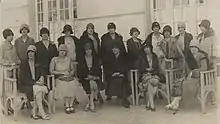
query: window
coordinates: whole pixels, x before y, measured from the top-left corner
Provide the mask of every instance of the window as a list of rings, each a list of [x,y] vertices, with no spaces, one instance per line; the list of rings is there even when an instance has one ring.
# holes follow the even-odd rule
[[[69,1],[67,0],[60,0],[60,20],[70,19],[68,18],[70,18],[69,15]]]
[[[204,4],[205,2],[205,0],[198,0],[198,4]]]
[[[76,18],[78,17],[77,12],[77,0],[73,0],[73,17]]]
[[[180,6],[185,6],[189,5],[189,0],[173,0],[173,4],[175,7]]]
[[[43,0],[38,0],[37,3],[37,19],[39,23],[42,22],[43,22]]]
[[[48,3],[48,21],[57,21],[57,1],[55,0],[49,0]]]
[[[153,0],[153,9],[161,9],[165,8],[165,0]]]

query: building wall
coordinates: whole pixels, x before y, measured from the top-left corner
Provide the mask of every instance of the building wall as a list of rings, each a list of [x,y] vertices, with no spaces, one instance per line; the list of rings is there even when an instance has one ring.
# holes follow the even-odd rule
[[[124,40],[126,40],[130,37],[129,32],[130,28],[135,27],[137,27],[141,32],[140,38],[144,39],[145,35],[145,15],[144,17],[145,12],[145,8],[144,3],[145,5],[145,0],[137,0],[139,1],[131,0],[110,0],[112,1],[106,0],[79,0],[77,1],[78,13],[78,18],[77,25],[78,33],[81,34],[85,29],[86,25],[90,22],[94,23],[96,32],[97,32],[101,35],[107,32],[107,25],[110,21],[115,23],[117,28],[117,32],[124,36]]]
[[[1,19],[2,27],[1,25],[2,30],[6,28],[11,28],[15,35],[14,39],[15,39],[20,36],[19,30],[20,26],[20,25],[25,23],[30,25],[31,31],[30,35],[33,36],[35,35],[35,30],[33,25],[35,25],[35,15],[33,16],[34,9],[32,4],[31,3],[31,1],[33,2],[34,0],[6,0],[2,0],[1,4],[2,8],[1,11],[2,9],[1,15],[2,13],[2,21]],[[32,5],[30,8],[29,4],[30,5]]]

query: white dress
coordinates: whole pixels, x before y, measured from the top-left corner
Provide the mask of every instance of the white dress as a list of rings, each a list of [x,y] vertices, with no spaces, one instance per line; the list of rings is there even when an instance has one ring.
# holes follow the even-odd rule
[[[56,99],[63,99],[65,97],[75,97],[77,93],[78,87],[79,89],[78,80],[75,79],[70,81],[65,81],[61,80],[58,78],[55,80],[56,84],[56,90],[55,95]],[[71,71],[71,65],[70,67],[71,61],[72,60],[68,57],[67,57],[64,59],[60,59],[56,57],[52,59],[51,63],[51,67],[54,68],[55,71],[65,72],[67,71]]]

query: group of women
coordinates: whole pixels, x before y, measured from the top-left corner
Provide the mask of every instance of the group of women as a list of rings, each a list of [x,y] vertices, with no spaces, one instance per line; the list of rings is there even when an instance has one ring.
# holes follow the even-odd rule
[[[95,100],[103,104],[103,99],[99,91],[105,90],[105,94],[107,97],[107,101],[111,100],[112,96],[116,96],[122,100],[122,105],[127,108],[130,108],[129,96],[131,95],[131,91],[129,77],[129,70],[135,69],[139,70],[140,76],[139,83],[139,88],[146,90],[145,94],[148,99],[146,106],[147,110],[155,111],[154,98],[158,88],[158,85],[165,82],[165,68],[166,70],[164,59],[173,59],[174,63],[174,68],[182,68],[187,75],[188,72],[185,66],[189,63],[194,64],[194,66],[187,66],[188,70],[196,73],[206,69],[208,63],[203,59],[208,60],[209,51],[205,51],[206,55],[200,55],[201,51],[200,46],[196,45],[190,43],[193,38],[191,34],[187,33],[185,30],[186,27],[184,23],[179,23],[178,28],[180,34],[175,37],[172,37],[172,28],[168,25],[165,26],[162,33],[160,33],[160,26],[158,22],[154,22],[152,25],[153,32],[147,37],[144,43],[138,38],[140,31],[135,27],[131,28],[130,31],[131,38],[126,41],[128,42],[123,42],[123,38],[120,34],[116,33],[116,25],[110,22],[107,26],[108,32],[99,39],[98,35],[95,31],[95,27],[91,22],[87,25],[85,30],[79,39],[73,35],[72,27],[69,25],[65,25],[62,32],[64,35],[58,38],[58,50],[54,43],[50,40],[50,31],[45,27],[40,30],[41,41],[35,43],[33,39],[27,35],[30,32],[29,25],[23,24],[20,29],[21,37],[15,40],[15,45],[11,44],[14,34],[10,29],[5,29],[3,32],[3,36],[5,41],[1,46],[1,62],[11,64],[13,63],[20,64],[20,71],[18,77],[19,91],[26,93],[29,101],[35,101],[32,117],[35,119],[41,118],[46,119],[50,118],[43,109],[45,104],[42,103],[43,97],[48,92],[45,88],[47,75],[55,75],[56,90],[55,95],[56,99],[64,99],[65,113],[70,114],[75,112],[75,105],[79,103],[77,97],[79,86],[78,84],[81,83],[85,92],[88,96],[88,100],[84,110],[95,112]],[[199,25],[202,30],[202,39],[200,39],[200,45],[205,42],[206,37],[212,36],[211,32],[210,23],[208,20],[203,20],[201,24]],[[37,82],[41,82],[44,81],[45,86]]]

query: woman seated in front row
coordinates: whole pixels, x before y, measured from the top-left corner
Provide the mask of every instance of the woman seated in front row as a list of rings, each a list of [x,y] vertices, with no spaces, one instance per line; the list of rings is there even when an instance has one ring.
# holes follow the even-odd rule
[[[139,86],[140,90],[143,91],[146,99],[146,109],[148,110],[155,111],[154,98],[156,93],[158,89],[158,85],[160,81],[159,70],[159,65],[157,56],[153,51],[153,45],[143,44],[143,48],[144,52],[143,60],[140,64],[142,70],[140,70],[141,76],[141,78]]]
[[[58,50],[59,52],[58,57],[54,57],[52,60],[50,64],[50,73],[54,75],[55,75],[56,89],[55,95],[56,99],[63,99],[64,101],[65,110],[66,114],[68,114],[75,113],[74,102],[74,98],[76,97],[77,93],[78,86],[79,84],[75,77],[76,76],[75,73],[76,69],[75,69],[71,58],[67,57],[67,46],[63,44],[59,46]]]
[[[128,81],[127,74],[127,67],[126,56],[125,56],[122,54],[121,53],[119,45],[117,43],[113,43],[112,49],[112,53],[111,56],[109,56],[108,60],[110,64],[107,67],[107,82],[109,85],[108,89],[109,93],[109,96],[116,96],[122,100],[122,103],[125,108],[129,108],[130,107],[130,103],[128,99],[128,98],[131,94],[130,85]]]
[[[43,107],[42,103],[44,99],[44,96],[48,93],[48,89],[47,88],[44,84],[44,81],[43,76],[41,72],[42,71],[41,66],[41,65],[36,63],[35,54],[36,56],[36,47],[32,45],[30,45],[27,50],[28,59],[20,64],[20,76],[21,84],[18,86],[20,91],[26,94],[29,101],[34,101],[34,104],[32,112],[32,117],[33,119],[37,119],[41,118],[45,120],[46,120],[50,119],[49,115],[46,114]]]
[[[91,110],[89,111],[95,112],[95,108],[94,99],[97,99],[98,95],[101,78],[101,67],[99,61],[99,60],[95,54],[92,49],[92,47],[91,43],[87,42],[84,46],[84,54],[80,59],[79,57],[79,62],[77,74],[81,83],[82,83],[83,88],[88,96],[88,102],[85,107],[85,111]]]

